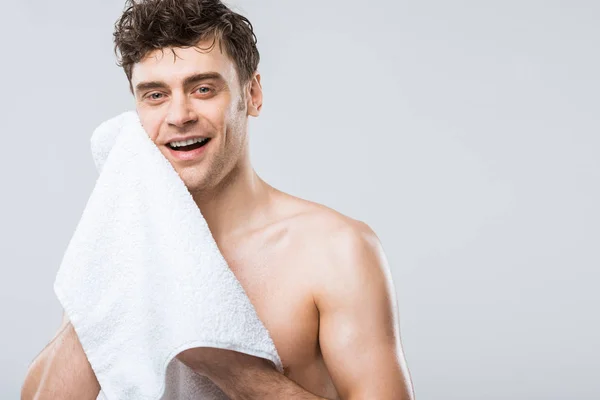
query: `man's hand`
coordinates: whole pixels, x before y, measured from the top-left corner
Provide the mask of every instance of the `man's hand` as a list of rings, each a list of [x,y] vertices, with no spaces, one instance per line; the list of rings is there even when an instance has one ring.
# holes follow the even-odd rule
[[[199,347],[186,350],[178,354],[177,358],[197,373],[206,376],[222,390],[232,400],[242,399],[249,400],[255,399],[268,400],[272,399],[309,400],[327,400],[308,392],[276,370],[273,364],[265,359],[230,350],[203,347]]]

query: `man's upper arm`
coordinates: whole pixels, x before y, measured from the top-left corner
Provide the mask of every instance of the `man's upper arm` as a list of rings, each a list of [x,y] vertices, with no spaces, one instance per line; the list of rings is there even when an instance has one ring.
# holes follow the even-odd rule
[[[413,390],[400,341],[399,322],[396,297],[389,268],[379,240],[367,224],[360,223],[336,235],[328,258],[330,263],[315,294],[315,302],[319,310],[319,341],[324,360],[337,390],[343,400],[365,399],[396,400],[413,400]]]

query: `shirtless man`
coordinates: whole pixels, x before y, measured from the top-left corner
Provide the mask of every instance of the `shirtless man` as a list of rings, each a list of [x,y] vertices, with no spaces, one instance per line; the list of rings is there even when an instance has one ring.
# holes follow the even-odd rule
[[[186,350],[176,356],[197,373],[208,377],[232,399],[348,399],[413,400],[413,391],[400,340],[397,303],[389,269],[381,244],[369,226],[324,206],[283,193],[263,181],[252,168],[249,156],[247,125],[249,116],[258,117],[262,107],[261,77],[257,70],[259,56],[251,24],[247,19],[231,11],[218,0],[151,1],[128,7],[116,25],[114,50],[119,49],[140,119],[149,136],[178,172],[201,210],[222,253],[251,300],[275,344],[285,368],[282,375],[263,359],[227,350],[204,348]],[[100,388],[71,324],[65,315],[58,333],[31,365],[22,390],[22,399],[96,399]],[[199,151],[174,150],[169,143],[199,136],[211,138]]]

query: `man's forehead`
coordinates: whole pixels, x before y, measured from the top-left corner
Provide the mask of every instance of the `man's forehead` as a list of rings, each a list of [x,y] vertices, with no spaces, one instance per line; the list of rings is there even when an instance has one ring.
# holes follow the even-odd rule
[[[132,71],[132,82],[134,86],[141,82],[159,80],[169,84],[178,85],[186,78],[192,75],[213,72],[220,74],[226,82],[233,82],[236,77],[236,71],[233,63],[225,53],[220,51],[217,43],[210,51],[193,47],[187,48],[175,48],[174,51],[170,48],[166,48],[161,50],[154,50],[133,66]],[[201,46],[205,48],[208,46]]]

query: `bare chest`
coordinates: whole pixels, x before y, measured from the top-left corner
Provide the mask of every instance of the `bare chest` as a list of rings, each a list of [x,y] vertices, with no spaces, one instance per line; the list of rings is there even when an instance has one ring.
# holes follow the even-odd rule
[[[258,315],[271,335],[284,367],[284,374],[309,392],[327,398],[338,398],[330,376],[321,354],[318,337],[319,325],[319,315],[311,293],[311,274],[307,266],[299,265],[299,255],[285,252],[276,257],[268,252],[255,252],[241,260],[229,262],[230,267],[240,282],[254,306]]]
[[[310,367],[319,356],[318,341],[318,312],[312,298],[309,273],[306,268],[298,266],[292,254],[281,247],[275,246],[244,251],[239,248],[234,252],[225,250],[224,256],[255,308],[257,313],[272,337],[285,369],[286,375]]]
[[[307,227],[298,218],[277,224],[261,232],[236,240],[228,240],[226,245],[217,243],[229,266],[244,289],[273,340],[283,364],[285,375],[311,393],[326,398],[337,399],[338,397],[322,355],[319,340],[319,312],[314,302],[313,294],[317,283],[322,287],[321,279],[323,268],[327,268],[315,230],[321,226]]]

